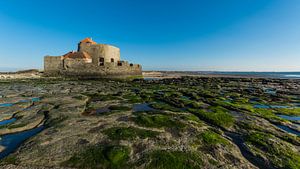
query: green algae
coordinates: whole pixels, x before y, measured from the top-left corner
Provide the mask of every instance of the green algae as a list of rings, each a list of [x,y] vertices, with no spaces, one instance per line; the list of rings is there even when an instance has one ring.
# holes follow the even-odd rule
[[[281,120],[276,114],[284,114],[289,115],[297,113],[298,109],[257,109],[252,106],[258,103],[279,105],[287,104],[288,100],[276,101],[277,98],[280,99],[284,96],[277,96],[272,98],[258,91],[249,91],[242,89],[246,86],[240,86],[240,81],[236,81],[231,79],[216,79],[188,78],[185,80],[166,80],[162,82],[154,82],[118,83],[114,82],[108,83],[107,89],[101,88],[89,92],[99,92],[91,101],[95,101],[88,105],[92,110],[108,104],[102,104],[101,101],[122,100],[118,106],[111,108],[116,112],[126,111],[126,117],[140,126],[152,128],[172,128],[176,131],[181,129],[180,125],[191,130],[187,132],[183,132],[175,136],[180,139],[192,133],[191,140],[196,139],[199,144],[194,148],[201,152],[202,146],[206,146],[212,149],[218,153],[224,151],[217,148],[226,145],[229,141],[216,131],[211,131],[210,125],[220,130],[226,130],[234,125],[234,128],[229,129],[241,135],[245,135],[249,132],[258,131],[269,134],[259,136],[254,134],[252,139],[251,137],[252,133],[245,137],[246,143],[251,145],[250,151],[255,155],[264,157],[266,163],[270,162],[277,168],[299,168],[297,158],[298,152],[294,150],[299,146],[299,141],[286,133],[276,131],[273,126],[264,120],[259,120],[263,118],[275,123]],[[174,141],[174,146],[178,146],[173,135],[169,140],[164,140],[158,143],[159,138],[152,134],[153,130],[134,128],[136,127],[119,127],[119,121],[111,125],[116,127],[105,129],[107,126],[101,124],[98,128],[98,135],[100,131],[108,137],[101,137],[98,141],[107,144],[115,143],[121,140],[127,140],[120,143],[140,143],[146,141],[140,139],[156,138],[152,140],[157,145],[162,146]],[[148,156],[147,161],[139,166],[142,168],[175,168],[180,165],[184,169],[183,164],[189,168],[201,168],[201,165],[197,166],[186,164],[183,157],[173,150],[156,150],[159,152],[152,156]],[[104,152],[100,151],[105,154],[103,160],[95,165],[84,166],[83,162],[74,163],[67,165],[81,168],[122,168],[115,165],[124,159],[124,153],[117,153],[121,151]],[[126,103],[154,103],[156,102],[160,104],[150,106],[161,111],[130,113]],[[203,128],[208,126],[209,130],[195,134],[195,123],[200,124],[204,122]],[[186,152],[178,152],[188,157],[194,153],[189,152],[192,145],[183,145]],[[235,167],[241,163],[226,163],[224,166],[222,159],[215,158],[225,167]],[[131,159],[134,164],[136,157],[144,156],[144,152],[132,155]],[[105,84],[95,82],[88,88],[92,90],[95,86],[100,87]],[[123,168],[133,168],[127,161],[122,164]],[[106,117],[94,117],[99,119],[99,123],[105,122]],[[99,94],[106,91],[111,92],[119,91],[115,94]],[[152,148],[145,148],[145,152],[151,154]],[[258,102],[253,102],[248,98],[258,98]],[[208,158],[209,163],[216,165],[215,161]],[[257,120],[262,123],[263,128],[256,124]],[[224,157],[226,161],[232,157],[236,158],[236,155],[228,157]],[[190,157],[188,162],[194,164],[193,158]],[[100,159],[91,159],[87,164]],[[92,117],[81,117],[93,121]],[[277,140],[279,144],[268,141],[271,140]],[[285,146],[288,142],[295,145]],[[74,99],[81,99],[74,94]],[[280,155],[276,150],[284,152]],[[172,130],[166,129],[165,132],[169,132]],[[97,125],[96,119],[93,125]],[[162,136],[165,134],[162,129]],[[247,83],[252,81],[245,80]],[[78,124],[78,128],[82,124]],[[53,119],[52,116],[49,121]],[[106,149],[104,145],[101,146]]]
[[[276,110],[278,114],[286,115],[290,115],[299,116],[300,114],[300,108],[277,108],[273,110]]]
[[[203,123],[203,121],[199,119],[196,115],[192,114],[188,114],[180,116],[180,118],[186,121],[190,121],[195,123],[201,126]]]
[[[91,99],[91,101],[108,101],[113,100],[117,100],[121,99],[119,97],[112,94],[106,94],[106,95],[98,93],[95,93],[91,94],[84,94],[90,97]]]
[[[143,102],[143,99],[139,96],[135,94],[127,94],[122,97],[125,99],[130,103],[139,103]]]
[[[19,163],[17,158],[16,155],[10,155],[0,160],[0,165],[4,165],[11,164],[17,165]]]
[[[111,140],[132,140],[136,138],[142,138],[140,139],[151,138],[155,137],[160,133],[158,132],[149,130],[141,129],[133,127],[112,127],[114,128],[110,128],[103,131],[103,133],[107,135]]]
[[[288,143],[285,143],[272,135],[261,132],[255,132],[247,135],[246,139],[246,143],[252,145],[253,145],[257,148],[252,151],[266,152],[265,153],[265,155],[267,155],[269,160],[271,161],[273,166],[277,168],[283,168],[296,169],[300,168],[300,154],[294,150],[291,149]]]
[[[155,109],[160,110],[165,110],[178,112],[182,110],[179,109],[174,107],[167,103],[163,102],[153,102],[155,103],[151,103],[150,106]]]
[[[62,163],[62,166],[80,168],[92,169],[111,168],[130,168],[129,166],[128,159],[129,161],[130,148],[126,147],[127,146],[113,145],[96,145],[88,148],[83,151],[78,153],[74,155],[68,160]]]
[[[153,128],[161,128],[165,127],[167,128],[171,128],[175,127],[176,128],[181,128],[179,129],[186,127],[184,126],[186,125],[179,121],[174,119],[171,115],[157,114],[152,114],[140,113],[135,115],[137,116],[133,119],[135,123],[141,126]]]
[[[224,108],[220,106],[213,106],[209,108],[209,111],[202,110],[188,109],[188,110],[192,112],[201,119],[208,122],[220,127],[225,128],[231,127],[234,123],[235,121],[234,117],[230,114],[228,113],[227,109]]]
[[[221,136],[218,134],[212,131],[206,131],[202,133],[199,136],[199,137],[205,144],[206,145],[212,146],[220,144],[227,145],[229,144],[229,142]]]
[[[152,168],[159,169],[198,169],[202,168],[203,164],[203,162],[200,154],[195,152],[191,152],[171,151],[161,150],[157,150],[150,153],[146,159],[150,161],[146,166],[147,169],[154,169]]]

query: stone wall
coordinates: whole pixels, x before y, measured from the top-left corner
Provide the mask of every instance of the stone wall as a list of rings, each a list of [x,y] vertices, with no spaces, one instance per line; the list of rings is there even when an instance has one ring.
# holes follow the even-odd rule
[[[89,54],[92,58],[92,62],[86,62],[85,58],[71,58],[60,56],[55,57],[53,56],[46,56],[44,63],[44,71],[46,76],[69,76],[93,78],[113,77],[118,76],[123,77],[135,75],[142,75],[142,66],[134,64],[129,64],[128,62],[120,60],[120,49],[116,47],[108,45],[102,44],[94,44],[87,42],[80,42],[78,48],[78,52],[85,52]],[[103,64],[99,64],[100,58],[103,58]]]
[[[92,63],[87,63],[80,59],[65,59],[65,69],[61,71],[61,74],[71,76],[92,76],[96,75],[99,76],[103,76],[105,75],[105,71],[104,67],[98,67]]]
[[[128,62],[122,61],[121,64],[116,63],[106,62],[103,66],[95,65],[92,63],[88,63],[86,62],[82,59],[73,59],[69,58],[62,60],[61,61],[61,57],[51,57],[47,56],[46,58],[45,56],[45,75],[50,76],[58,76],[56,75],[64,76],[69,76],[92,78],[118,77],[134,76],[138,75],[142,75],[142,68],[140,65],[134,64],[129,64]]]
[[[60,70],[64,69],[63,68],[63,61],[61,56],[45,56],[44,59],[44,71],[46,74],[50,74],[55,75],[60,73]]]
[[[131,65],[126,62],[121,65],[118,66],[118,64],[114,62],[115,63],[106,63],[102,66],[95,65],[91,63],[86,63],[83,61],[79,59],[65,59],[65,69],[61,71],[61,74],[68,76],[72,76],[91,77],[110,77],[117,76],[138,75],[142,75],[142,70],[140,65],[131,64]]]
[[[100,57],[104,58],[104,62],[111,62],[111,59],[113,59],[115,63],[116,62],[120,61],[120,49],[116,47],[108,45],[102,44],[96,44],[81,43],[79,46],[78,51],[82,51],[87,52],[91,57],[92,55],[93,63],[93,64],[98,65],[99,63],[99,59]]]

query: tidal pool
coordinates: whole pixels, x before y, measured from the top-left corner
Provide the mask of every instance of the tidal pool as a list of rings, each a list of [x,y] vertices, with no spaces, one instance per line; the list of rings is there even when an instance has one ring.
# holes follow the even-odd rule
[[[276,95],[276,91],[277,93],[276,89],[271,88],[267,88],[263,91],[267,94]]]
[[[40,98],[32,98],[29,100],[22,100],[18,102],[21,103],[26,103],[31,101],[34,102],[39,102],[40,100]]]
[[[29,130],[17,133],[9,134],[2,136],[1,135],[0,145],[5,147],[5,149],[1,152],[0,153],[0,159],[4,158],[5,157],[16,150],[24,141],[37,134],[43,130],[44,128],[44,126],[42,126]]]
[[[39,102],[40,100],[40,98],[33,98],[29,100],[21,100],[17,102],[13,103],[2,103],[1,102],[0,107],[10,107],[14,105],[14,104],[21,103],[26,103],[31,101],[34,102]]]
[[[104,107],[96,109],[96,114],[99,115],[110,112],[111,111],[107,105],[106,107]]]
[[[290,106],[277,105],[272,105],[269,107],[274,108],[294,108]]]
[[[300,132],[299,132],[288,127],[283,125],[276,125],[277,127],[289,133],[296,134],[294,135],[300,136]]]
[[[187,96],[181,96],[181,98],[186,100],[190,100],[191,98]]]
[[[11,103],[2,103],[1,102],[0,107],[9,107],[14,105]]]
[[[14,122],[15,120],[16,122],[16,118],[13,118],[9,119],[0,121],[0,126],[6,125]]]
[[[256,108],[260,108],[265,109],[272,108],[270,106],[266,105],[257,104],[252,107]]]
[[[256,108],[260,108],[264,109],[273,108],[293,108],[289,106],[279,105],[269,105],[257,104],[252,107]]]
[[[145,77],[147,78],[142,78],[147,81],[161,80],[163,78],[153,77]]]
[[[24,141],[31,137],[35,135],[44,129],[44,126],[40,126],[40,127],[16,133],[9,134],[1,136],[0,143],[1,147],[2,146],[6,148],[1,152],[0,153],[0,160],[16,150]],[[33,101],[31,102],[36,102],[40,101],[40,98],[33,98],[29,100],[21,100],[15,103],[6,103],[0,104],[0,107],[8,107],[12,106],[17,103],[21,103],[28,102]],[[18,119],[14,118],[13,118],[5,120],[1,121],[0,122],[0,126],[3,126],[14,122]]]
[[[145,111],[153,111],[156,109],[151,108],[148,103],[143,103],[139,104],[134,104],[133,106],[133,110],[134,112]]]
[[[294,116],[280,115],[276,115],[284,119],[291,121],[300,121],[300,116]]]

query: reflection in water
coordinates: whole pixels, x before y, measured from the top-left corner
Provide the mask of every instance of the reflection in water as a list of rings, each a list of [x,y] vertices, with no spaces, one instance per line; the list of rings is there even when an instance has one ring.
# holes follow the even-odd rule
[[[44,129],[44,126],[41,126],[36,128],[20,132],[1,136],[0,143],[1,147],[2,146],[6,148],[1,152],[0,153],[0,159],[4,158],[5,157],[16,150],[21,144],[23,142],[29,138],[35,135]],[[21,100],[15,103],[6,103],[0,104],[0,107],[9,107],[14,105],[15,104],[19,103],[36,102],[40,101],[40,98],[33,98],[29,100]],[[16,118],[11,118],[11,119],[0,121],[0,126],[3,126],[12,123],[16,121]]]
[[[289,133],[290,133],[300,136],[300,132],[297,131],[290,128],[286,126],[280,125],[276,125],[277,127]]]
[[[0,153],[0,159],[4,158],[5,157],[16,150],[21,144],[23,142],[29,138],[37,134],[43,130],[44,128],[44,126],[42,126],[29,130],[17,133],[5,135],[1,137],[0,144],[0,145],[5,147],[5,149],[1,152]]]
[[[277,115],[280,117],[287,120],[292,121],[300,121],[300,116],[293,116],[281,115]]]

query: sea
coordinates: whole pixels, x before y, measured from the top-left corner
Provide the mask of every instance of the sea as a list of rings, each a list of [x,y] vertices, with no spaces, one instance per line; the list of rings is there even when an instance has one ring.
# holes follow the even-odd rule
[[[192,73],[210,75],[224,75],[243,76],[259,77],[266,78],[275,78],[292,79],[300,79],[300,72],[240,72],[236,71],[232,72],[228,71],[191,71]],[[0,73],[9,72],[14,72],[22,70],[26,70],[23,68],[10,68],[0,67]],[[189,70],[188,72],[190,72]]]
[[[220,75],[225,75],[242,76],[250,76],[255,77],[270,78],[274,78],[291,79],[300,79],[300,72],[221,72],[215,71],[210,72],[204,71],[200,71],[197,73],[202,74]]]

